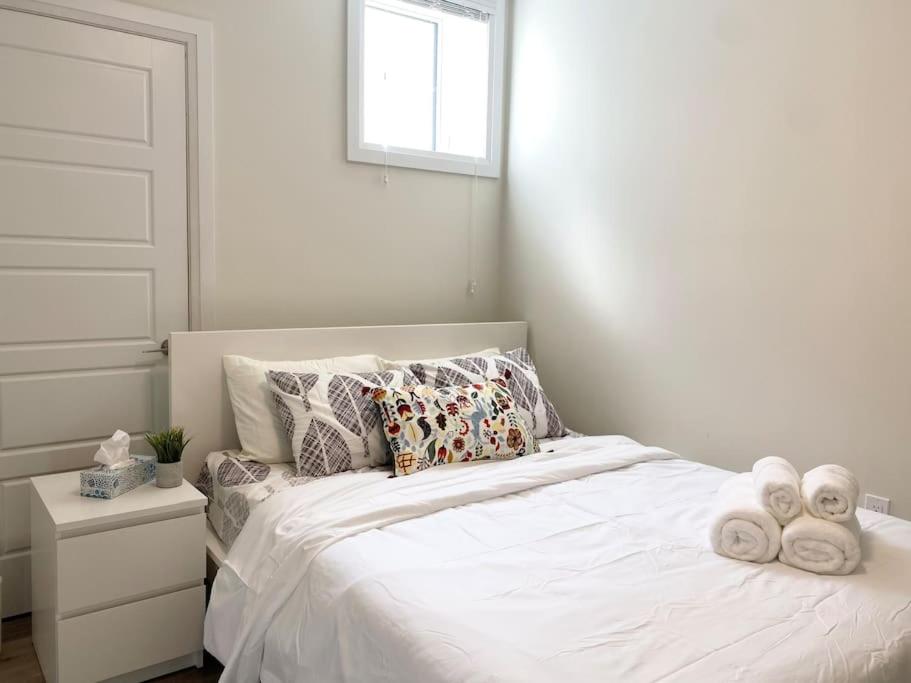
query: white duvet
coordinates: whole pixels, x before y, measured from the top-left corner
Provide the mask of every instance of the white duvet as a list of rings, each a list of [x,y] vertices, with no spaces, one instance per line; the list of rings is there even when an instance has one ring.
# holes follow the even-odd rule
[[[730,473],[679,459],[664,450],[644,447],[622,437],[590,437],[557,442],[553,451],[506,462],[486,462],[436,468],[409,477],[389,479],[380,473],[328,479],[272,496],[251,515],[217,577],[206,622],[206,647],[226,664],[225,680],[394,682],[555,681],[562,683],[609,680],[907,681],[911,673],[911,523],[862,511],[864,561],[853,576],[821,577],[776,563],[761,566],[718,557],[707,545],[706,526],[715,492]]]

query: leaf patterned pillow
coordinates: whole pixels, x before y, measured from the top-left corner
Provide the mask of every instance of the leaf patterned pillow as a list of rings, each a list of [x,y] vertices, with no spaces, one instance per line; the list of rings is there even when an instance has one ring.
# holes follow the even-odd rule
[[[417,382],[409,370],[400,369],[382,372],[356,373],[303,373],[268,371],[266,375],[277,410],[289,439],[299,476],[324,476],[361,467],[381,465],[388,462],[388,447],[384,437],[378,408],[371,398],[373,389],[385,386],[399,387]]]
[[[425,362],[413,363],[408,367],[420,383],[440,387],[478,382],[499,377],[505,377],[510,391],[523,418],[536,438],[563,437],[567,431],[555,408],[544,392],[531,357],[523,346],[506,353],[488,356],[457,357],[431,363]]]
[[[392,453],[396,476],[406,475],[438,465],[481,459],[510,459],[539,451],[537,443],[518,411],[505,379],[497,378],[470,385],[435,388],[426,385],[377,388],[372,393],[373,400],[379,405],[384,429]]]

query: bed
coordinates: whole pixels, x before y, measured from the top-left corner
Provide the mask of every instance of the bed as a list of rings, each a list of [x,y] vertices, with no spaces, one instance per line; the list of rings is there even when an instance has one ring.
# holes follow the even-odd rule
[[[706,542],[707,520],[715,492],[732,474],[620,436],[590,436],[549,441],[539,453],[511,461],[459,463],[396,479],[379,469],[323,478],[271,493],[251,509],[229,545],[210,543],[210,555],[220,566],[206,620],[206,647],[225,664],[227,681],[464,681],[719,680],[908,681],[911,672],[911,522],[860,510],[864,559],[858,571],[847,577],[818,576],[779,564],[758,565],[717,557]],[[237,446],[221,376],[221,355],[238,352],[263,358],[316,357],[372,351],[391,357],[442,356],[490,346],[524,346],[526,329],[523,323],[472,325],[176,334],[172,336],[172,420],[190,428],[195,442],[186,456],[188,476],[194,478],[209,454]]]

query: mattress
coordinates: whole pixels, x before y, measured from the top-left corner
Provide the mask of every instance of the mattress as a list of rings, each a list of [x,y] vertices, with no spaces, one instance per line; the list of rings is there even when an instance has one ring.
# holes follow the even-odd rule
[[[435,468],[409,477],[389,479],[380,473],[328,478],[272,496],[252,513],[216,579],[206,622],[205,647],[227,664],[224,680],[292,680],[451,683],[464,681],[581,682],[596,680],[911,681],[911,523],[862,510],[864,560],[855,574],[843,577],[816,576],[778,563],[757,566],[712,554],[706,530],[714,495],[731,472],[691,462],[620,437],[590,437],[558,442],[543,453],[508,462],[466,463]]]
[[[266,464],[240,457],[238,450],[225,450],[209,453],[195,486],[208,497],[207,516],[212,527],[227,549],[231,546],[253,510],[260,504],[275,494],[288,489],[305,485],[317,478],[298,475],[294,463]],[[391,467],[369,467],[340,473],[331,476],[341,476],[376,471],[391,474]],[[540,439],[539,443],[543,449],[561,439]],[[571,430],[566,438],[575,438],[583,435]]]

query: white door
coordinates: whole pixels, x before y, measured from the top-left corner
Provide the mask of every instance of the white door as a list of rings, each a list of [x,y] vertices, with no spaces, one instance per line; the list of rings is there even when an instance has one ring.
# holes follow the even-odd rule
[[[171,331],[188,330],[187,174],[185,47],[181,44],[0,8],[0,573],[18,575],[27,563],[27,476],[88,466],[99,441],[120,427],[141,441],[143,432],[167,426],[167,365],[161,354],[151,353]],[[22,602],[4,579],[4,613],[18,611],[7,600]]]

